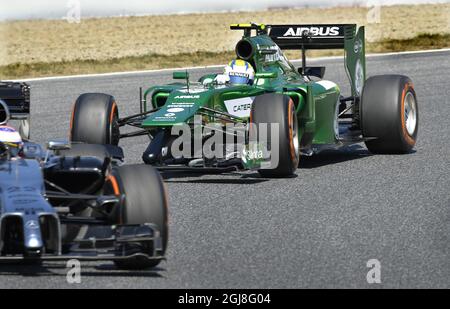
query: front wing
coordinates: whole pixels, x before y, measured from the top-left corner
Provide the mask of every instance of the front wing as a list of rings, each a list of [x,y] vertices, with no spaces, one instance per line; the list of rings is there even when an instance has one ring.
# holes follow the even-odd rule
[[[96,226],[95,226],[88,237],[78,240],[76,240],[69,244],[64,245],[63,253],[31,255],[9,255],[0,257],[0,263],[27,261],[31,260],[46,261],[65,261],[75,259],[81,261],[119,261],[138,258],[156,261],[164,260],[165,258],[161,253],[163,250],[160,234],[156,226],[152,224],[143,224],[141,225]]]

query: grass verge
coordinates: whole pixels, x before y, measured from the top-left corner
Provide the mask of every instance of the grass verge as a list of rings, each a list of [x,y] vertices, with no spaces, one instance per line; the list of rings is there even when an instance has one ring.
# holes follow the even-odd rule
[[[105,60],[82,60],[51,62],[23,63],[17,63],[4,66],[0,66],[0,79],[15,79],[52,76],[101,73],[169,68],[212,65],[219,64],[224,64],[230,61],[235,55],[233,51],[216,53],[208,52],[183,53],[171,56],[158,54],[150,54],[142,56],[135,56],[119,58],[113,58]],[[450,47],[450,34],[421,34],[413,38],[400,40],[386,40],[378,42],[367,43],[366,49],[368,53],[394,52],[433,49],[438,49]],[[308,55],[314,57],[323,56],[340,55],[343,51],[310,51]],[[293,59],[299,58],[298,52],[294,53],[289,51],[286,53],[288,58]]]

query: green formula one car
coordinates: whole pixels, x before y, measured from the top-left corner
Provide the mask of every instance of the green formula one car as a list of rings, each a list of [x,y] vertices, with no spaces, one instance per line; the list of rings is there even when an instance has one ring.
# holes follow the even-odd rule
[[[418,106],[412,81],[407,76],[395,75],[374,76],[366,80],[364,28],[352,24],[338,25],[280,25],[236,24],[231,26],[231,30],[241,30],[245,33],[236,46],[236,58],[225,69],[224,74],[208,74],[196,82],[190,81],[188,72],[174,72],[173,77],[177,82],[161,86],[155,86],[141,92],[140,113],[120,119],[114,97],[104,94],[83,94],[77,100],[73,109],[71,135],[73,141],[102,144],[118,144],[120,139],[142,135],[149,135],[151,141],[143,156],[143,161],[160,169],[193,170],[207,172],[222,172],[244,169],[256,170],[265,177],[288,177],[296,172],[300,155],[312,155],[326,149],[364,142],[371,153],[409,153],[415,145],[418,129]],[[343,96],[337,83],[323,79],[325,67],[306,66],[305,51],[309,49],[343,49],[345,53],[345,66],[351,86],[351,94]],[[282,50],[302,50],[302,64],[299,69],[286,59]],[[121,133],[122,126],[131,126],[139,129],[129,133]]]

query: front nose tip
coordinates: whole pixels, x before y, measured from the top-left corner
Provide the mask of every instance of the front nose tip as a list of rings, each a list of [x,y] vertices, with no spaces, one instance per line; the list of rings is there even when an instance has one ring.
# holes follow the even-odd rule
[[[38,218],[29,218],[29,220],[25,220],[24,229],[24,243],[26,250],[37,251],[38,251],[43,248],[43,244],[39,220]]]
[[[42,241],[35,235],[31,235],[27,242],[26,247],[29,249],[38,249],[42,248]]]

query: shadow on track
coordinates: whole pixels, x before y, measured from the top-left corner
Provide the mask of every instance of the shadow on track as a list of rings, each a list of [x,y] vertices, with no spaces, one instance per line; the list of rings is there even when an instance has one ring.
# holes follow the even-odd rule
[[[44,263],[42,264],[36,264],[32,265],[28,264],[0,264],[0,276],[13,276],[32,277],[67,276],[67,273],[70,269],[66,267],[66,263]],[[81,276],[88,277],[127,277],[134,278],[162,278],[161,272],[166,270],[162,268],[157,268],[141,271],[127,271],[119,270],[112,264],[88,265],[81,264]]]
[[[204,176],[211,175],[199,172],[192,172],[162,171],[161,174],[165,182],[170,183],[208,184],[221,184],[244,185],[251,185],[266,182],[273,179],[263,178],[256,172],[249,171],[218,174],[220,178],[208,178]],[[301,157],[299,165],[299,169],[311,169],[344,162],[361,159],[372,156],[372,154],[365,148],[359,145],[353,145],[337,150],[326,150],[310,157],[304,156]],[[293,175],[291,178],[299,177],[299,175]],[[299,173],[301,177],[301,171],[296,172]]]
[[[161,175],[165,182],[170,183],[187,183],[210,184],[225,184],[246,185],[256,184],[268,181],[270,179],[265,179],[260,177],[258,173],[254,172],[250,173],[245,173],[236,172],[230,173],[212,174],[208,174],[197,172],[180,172],[174,171],[166,172],[162,171]],[[205,178],[205,176],[210,176],[212,175],[220,175],[219,178]],[[224,178],[224,176],[232,177],[234,178]]]
[[[223,174],[220,176],[218,176],[222,178],[200,178],[205,175],[199,175],[197,179],[186,179],[187,178],[192,178],[194,175],[178,175],[174,177],[172,176],[167,178],[163,176],[164,180],[168,183],[178,183],[201,184],[220,184],[243,185],[248,185],[257,184],[269,181],[269,179],[260,178],[258,174],[256,174],[251,177],[247,175],[242,175],[238,173],[233,174]],[[231,176],[237,178],[223,178],[223,176]],[[181,180],[180,178],[184,179],[186,180]]]
[[[328,165],[346,162],[365,158],[373,156],[367,149],[359,145],[353,145],[337,150],[327,150],[315,155],[311,156],[312,157],[303,156],[300,158],[299,169],[310,169],[322,167]]]

